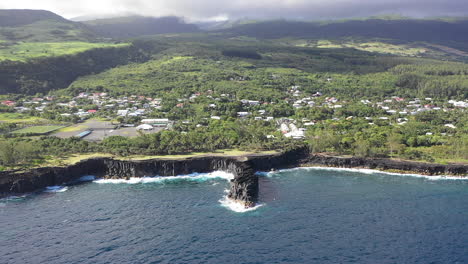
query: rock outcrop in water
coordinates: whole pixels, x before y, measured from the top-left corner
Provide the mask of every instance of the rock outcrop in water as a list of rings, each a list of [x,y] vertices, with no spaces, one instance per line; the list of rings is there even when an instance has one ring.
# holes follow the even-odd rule
[[[31,192],[50,186],[66,184],[78,180],[81,176],[90,175],[111,179],[128,179],[132,177],[159,176],[172,176],[196,173],[206,173],[218,170],[234,173],[228,197],[249,206],[253,206],[258,198],[258,177],[254,172],[308,165],[315,165],[348,168],[363,168],[414,172],[427,175],[466,175],[468,171],[468,165],[443,165],[383,159],[375,159],[351,157],[339,157],[323,155],[310,155],[305,147],[278,154],[264,155],[251,155],[240,157],[233,157],[211,156],[172,160],[158,159],[130,161],[107,158],[97,158],[82,161],[74,165],[66,167],[55,167],[32,169],[25,172],[16,172],[12,171],[0,172],[0,196]]]

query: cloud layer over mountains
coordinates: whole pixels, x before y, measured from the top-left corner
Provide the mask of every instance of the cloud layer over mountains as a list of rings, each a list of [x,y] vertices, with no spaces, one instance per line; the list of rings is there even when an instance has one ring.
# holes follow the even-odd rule
[[[13,1],[0,1],[0,9],[42,9],[52,11],[68,18],[83,15],[97,15],[104,14],[108,15],[135,14],[151,16],[163,16],[170,15],[183,16],[190,20],[199,20],[237,18],[278,18],[301,19],[314,19],[359,17],[383,14],[398,14],[417,17],[438,16],[463,16],[468,15],[468,1],[464,0],[17,0]]]

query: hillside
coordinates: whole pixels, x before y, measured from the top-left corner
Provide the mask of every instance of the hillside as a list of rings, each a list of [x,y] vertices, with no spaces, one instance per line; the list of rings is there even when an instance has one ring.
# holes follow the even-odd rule
[[[236,94],[241,98],[268,100],[284,96],[284,88],[294,84],[313,90],[327,91],[330,95],[355,97],[370,96],[384,97],[389,94],[446,98],[453,97],[464,97],[467,85],[466,64],[460,63],[446,63],[428,59],[399,57],[375,54],[351,49],[327,49],[288,47],[261,42],[254,45],[236,41],[218,42],[213,40],[201,43],[191,42],[169,42],[167,46],[171,47],[148,62],[132,64],[118,67],[99,74],[82,77],[71,84],[69,91],[73,94],[84,91],[94,91],[99,88],[115,94],[140,94],[158,96],[166,94],[172,96],[182,96],[199,91],[215,90],[221,93]],[[323,82],[324,76],[332,76],[333,83]],[[402,68],[397,65],[414,65],[420,65],[414,68]],[[433,70],[429,65],[435,65]]]
[[[18,41],[27,42],[48,42],[71,41],[94,41],[97,36],[92,32],[81,24],[69,21],[49,11],[37,10],[0,10],[0,40],[14,42]]]
[[[101,19],[83,22],[93,31],[102,36],[112,38],[129,38],[147,35],[174,33],[191,33],[200,31],[196,25],[186,23],[179,18],[175,17],[160,17],[158,18],[154,17],[132,16],[127,17],[121,17],[117,18]]]
[[[60,16],[52,12],[44,10],[0,10],[0,27],[15,27],[22,26],[45,20],[52,20],[59,21],[64,23],[68,23],[68,21]]]
[[[422,41],[436,44],[447,45],[451,47],[467,51],[468,47],[468,19],[443,20],[439,19],[431,20],[401,19],[365,19],[363,20],[350,20],[321,23],[317,22],[310,22],[290,21],[280,20],[241,24],[231,28],[215,31],[221,33],[225,33],[231,36],[245,36],[266,39],[293,38],[326,39],[333,39],[351,37],[388,39],[405,43],[410,42]]]

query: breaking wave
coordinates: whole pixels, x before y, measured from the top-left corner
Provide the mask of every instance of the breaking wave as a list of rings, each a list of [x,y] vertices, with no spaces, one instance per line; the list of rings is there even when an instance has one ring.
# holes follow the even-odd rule
[[[382,174],[395,176],[408,177],[412,177],[423,178],[429,180],[468,180],[468,177],[460,176],[453,176],[443,175],[431,176],[419,174],[386,172],[377,170],[369,169],[347,168],[320,167],[297,167],[299,168],[285,169],[276,171],[268,172],[257,172],[256,174],[260,176],[272,177],[274,175],[280,172],[286,172],[302,170],[309,171],[315,170],[332,171],[340,171],[355,172],[365,174]]]
[[[163,177],[165,176],[145,177],[140,178],[120,179],[100,179],[94,180],[95,183],[104,184],[134,184],[157,183],[180,182],[192,181],[195,182],[203,182],[216,179],[223,179],[228,181],[234,178],[234,174],[221,171],[217,171],[209,173],[196,173],[185,175],[175,176],[171,176]]]
[[[233,200],[228,198],[227,195],[220,200],[219,201],[221,205],[222,206],[234,212],[239,213],[244,213],[257,210],[259,208],[263,206],[265,204],[256,204],[256,206],[247,208],[242,204]]]
[[[68,190],[68,187],[64,186],[49,186],[48,188],[47,186],[44,192],[53,193],[57,193],[64,192]]]

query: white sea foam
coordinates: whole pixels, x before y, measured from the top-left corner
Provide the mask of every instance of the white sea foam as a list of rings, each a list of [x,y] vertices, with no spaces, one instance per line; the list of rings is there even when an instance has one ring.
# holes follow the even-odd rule
[[[68,190],[68,187],[64,186],[49,186],[48,188],[47,186],[45,192],[54,193],[64,192]]]
[[[95,176],[91,175],[85,175],[87,176],[83,176],[78,179],[78,181],[83,182],[93,181],[97,178]]]
[[[247,207],[247,208],[241,203],[228,198],[229,197],[225,196],[220,200],[219,201],[221,205],[222,206],[234,212],[239,213],[243,213],[247,212],[254,211],[263,206],[265,204],[257,204],[253,207]]]
[[[191,181],[202,182],[215,179],[224,179],[228,181],[234,178],[234,174],[221,171],[216,171],[209,173],[195,173],[186,175],[174,176],[160,177],[162,176],[148,177],[137,178],[123,179],[100,179],[93,181],[101,184],[107,183],[118,184],[134,184],[157,183],[163,183],[177,181]]]
[[[6,201],[6,202],[10,201],[14,201],[21,200],[25,198],[28,198],[26,197],[30,194],[25,194],[18,196],[12,195],[14,196],[8,196],[0,199],[0,201]]]
[[[354,172],[365,174],[381,174],[397,176],[406,177],[412,177],[423,178],[429,180],[468,180],[468,177],[460,176],[453,176],[443,175],[431,176],[419,174],[415,174],[407,173],[409,174],[401,173],[396,173],[380,171],[379,170],[355,168],[345,168],[323,167],[297,167],[299,168],[285,169],[273,172],[258,172],[257,175],[270,177],[279,172],[284,172],[302,170],[310,171],[311,170],[337,171],[341,171]]]

